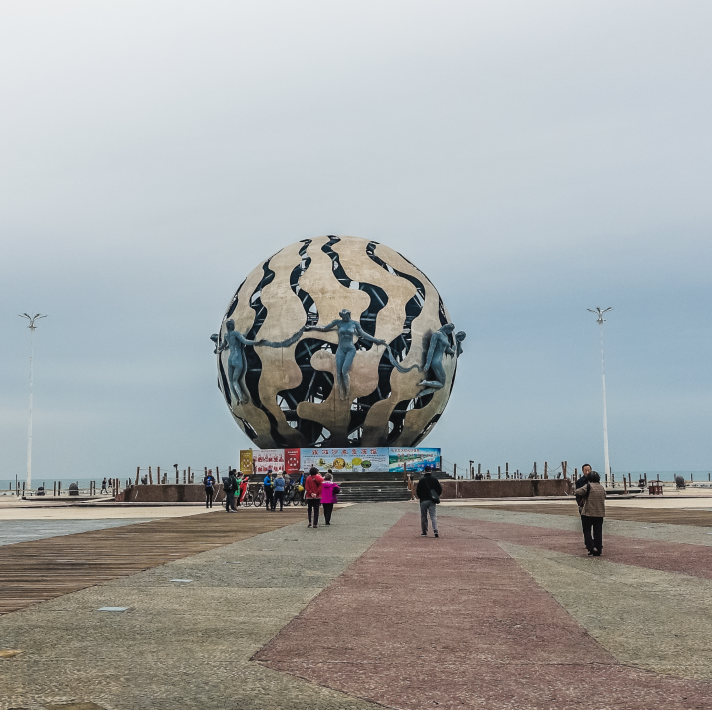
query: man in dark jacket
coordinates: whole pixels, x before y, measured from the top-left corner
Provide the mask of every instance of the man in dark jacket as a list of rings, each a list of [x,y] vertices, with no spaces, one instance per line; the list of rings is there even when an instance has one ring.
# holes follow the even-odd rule
[[[431,472],[426,471],[418,482],[416,489],[416,493],[420,501],[421,519],[421,536],[427,536],[428,526],[428,513],[430,517],[435,538],[439,537],[437,525],[436,508],[436,502],[433,498],[433,491],[439,502],[439,497],[442,493],[442,487],[438,479],[433,476]]]
[[[273,491],[274,491],[273,485],[272,474],[273,472],[271,468],[269,468],[263,480],[263,488],[265,495],[265,504],[267,512],[272,510]]]
[[[577,480],[575,484],[575,490],[577,491],[585,488],[588,492],[588,487],[589,481],[587,477],[592,471],[590,464],[583,464],[581,475]],[[587,491],[584,495],[576,495],[576,500],[579,510],[580,515],[582,515],[582,511],[585,501],[586,495],[588,494]],[[582,526],[585,531],[585,523],[582,517]]]
[[[238,483],[235,470],[230,468],[228,478],[223,478],[223,483],[225,495],[226,511],[229,512],[236,512],[235,503],[235,493],[238,488]]]
[[[577,479],[575,487],[577,489],[581,488],[588,483],[587,474],[592,471],[592,467],[588,464],[584,464],[582,467],[581,476]]]
[[[205,475],[203,482],[206,498],[206,507],[212,508],[213,499],[214,493],[214,486],[215,480],[212,474],[212,469],[210,469]]]

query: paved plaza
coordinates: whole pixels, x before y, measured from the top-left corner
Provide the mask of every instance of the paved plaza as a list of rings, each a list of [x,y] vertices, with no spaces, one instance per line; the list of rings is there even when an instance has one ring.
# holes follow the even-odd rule
[[[610,504],[602,558],[587,558],[573,501],[491,502],[439,506],[440,539],[420,538],[418,507],[413,503],[350,505],[335,510],[332,526],[307,529],[305,508],[271,514],[253,507],[233,515],[189,507],[89,510],[0,507],[0,567],[13,572],[0,578],[0,678],[0,709],[248,709],[482,708],[488,710],[563,708],[700,709],[712,706],[712,498],[679,496],[672,501],[622,500]]]

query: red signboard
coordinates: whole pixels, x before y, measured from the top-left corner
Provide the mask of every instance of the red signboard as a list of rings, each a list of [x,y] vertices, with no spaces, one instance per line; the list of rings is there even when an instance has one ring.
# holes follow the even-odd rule
[[[299,471],[301,466],[301,451],[298,447],[294,449],[285,449],[285,473],[295,473]]]

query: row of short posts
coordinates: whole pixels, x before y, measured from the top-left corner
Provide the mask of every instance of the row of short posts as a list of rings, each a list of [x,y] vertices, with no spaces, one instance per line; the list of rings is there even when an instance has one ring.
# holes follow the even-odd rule
[[[134,485],[139,485],[142,471],[148,471],[148,484],[153,486],[154,482],[153,468],[150,465],[147,469],[143,469],[137,466]],[[191,484],[195,482],[195,472],[189,467],[182,471],[182,484]],[[164,470],[162,474],[160,466],[156,468],[156,478],[155,483],[161,485],[169,484],[168,472]],[[181,484],[181,473],[177,465],[174,465],[175,473],[175,484]],[[205,473],[207,476],[207,467],[205,467]],[[130,486],[130,481],[126,483]]]
[[[561,461],[562,475],[564,479],[568,479],[567,472],[567,461]],[[469,479],[475,479],[474,461],[470,461],[469,474]],[[548,480],[549,476],[549,471],[548,462],[545,462],[543,478]],[[504,479],[510,479],[509,463],[505,463]],[[484,475],[483,479],[491,480],[495,478],[488,469]],[[482,476],[482,466],[479,462],[477,465],[477,477]],[[502,467],[498,465],[497,480],[502,480]],[[519,479],[519,470],[511,473],[511,478],[515,479]],[[537,470],[537,463],[534,461],[534,478],[539,478]],[[454,478],[457,478],[457,464],[454,464]]]

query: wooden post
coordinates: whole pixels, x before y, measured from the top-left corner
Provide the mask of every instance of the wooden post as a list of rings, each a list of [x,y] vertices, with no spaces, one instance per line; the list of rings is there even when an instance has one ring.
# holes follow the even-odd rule
[[[153,484],[152,470],[151,466],[148,467],[149,477],[149,484]]]
[[[481,465],[482,464],[478,463],[478,476],[481,475]]]
[[[567,461],[563,461],[562,464],[563,478],[566,479],[567,479]]]
[[[631,474],[629,471],[628,475],[629,487],[632,487],[632,483]]]
[[[501,466],[498,466],[498,480],[501,479]]]
[[[509,479],[509,470],[508,463],[507,461],[505,465],[506,467],[506,478]]]
[[[457,464],[455,463],[454,462],[453,467],[454,472],[453,475],[456,480],[457,478]]]
[[[160,466],[158,467],[157,468],[157,483],[160,484],[162,483]]]
[[[56,497],[56,493],[57,483],[55,480],[53,483],[53,496]]]
[[[183,483],[185,486],[186,482],[186,470],[183,470]]]
[[[61,480],[57,482],[57,495],[60,496],[61,494]]]
[[[545,461],[544,475],[544,479],[548,479],[548,462]]]
[[[534,462],[534,477],[536,478],[538,477],[537,470],[537,464],[538,463]]]
[[[191,467],[189,465],[188,470],[188,483],[193,483],[191,471]]]
[[[627,493],[627,483],[625,475],[623,477],[624,489],[624,493]]]
[[[176,464],[175,469],[175,471],[176,485],[179,484],[179,474],[178,467]]]
[[[136,473],[135,484],[136,485],[140,484],[139,483],[140,467],[137,467]]]

